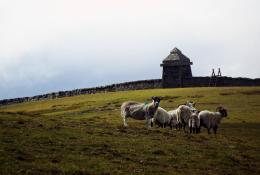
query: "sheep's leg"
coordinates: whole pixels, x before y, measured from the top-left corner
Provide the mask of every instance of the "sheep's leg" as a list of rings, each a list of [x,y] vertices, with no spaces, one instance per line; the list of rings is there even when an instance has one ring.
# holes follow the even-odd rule
[[[181,130],[182,126],[182,124],[180,123],[178,123],[178,130]]]
[[[154,118],[152,118],[151,121],[151,127],[153,127],[154,122]]]
[[[200,133],[201,127],[198,127],[197,129],[197,133]]]
[[[127,115],[125,110],[121,110],[121,114],[123,121],[124,126],[127,127],[128,126],[127,121],[127,116],[126,118]]]
[[[149,129],[151,128],[151,119],[147,118],[146,121],[148,130]]]
[[[179,126],[179,130],[183,129],[182,128],[182,124],[180,122],[178,128]]]
[[[192,127],[190,127],[190,133],[192,133]]]
[[[180,130],[180,124],[179,122],[176,126],[176,129],[179,130]]]
[[[184,132],[186,132],[185,127],[186,129],[186,123],[184,123],[183,128]]]
[[[197,127],[195,129],[197,135],[199,132],[199,128]]]
[[[214,129],[214,134],[216,134],[217,130],[218,127],[216,126],[212,129]]]
[[[127,127],[128,126],[127,121],[127,117],[123,117],[124,126]]]
[[[210,128],[208,128],[208,134],[212,134],[210,132]]]

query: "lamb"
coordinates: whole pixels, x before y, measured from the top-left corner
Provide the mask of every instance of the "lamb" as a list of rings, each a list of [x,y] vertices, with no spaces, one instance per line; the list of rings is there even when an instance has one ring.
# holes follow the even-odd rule
[[[197,133],[195,134],[199,133],[200,121],[198,117],[199,111],[195,111],[197,112],[193,112],[190,117],[188,121],[188,125],[190,129],[190,133]]]
[[[147,104],[148,103],[142,103],[131,101],[127,101],[121,104],[121,115],[123,119],[124,126],[126,127],[128,126],[127,122],[127,118],[132,118],[138,120],[146,120],[147,126],[149,129],[151,126],[151,120],[153,117],[159,106],[160,100],[160,98],[158,97],[152,97],[152,102]]]
[[[200,122],[200,126],[203,126],[208,129],[208,134],[210,134],[210,129],[213,128],[215,134],[216,134],[218,127],[218,126],[223,118],[226,117],[227,117],[227,110],[225,108],[221,107],[217,107],[216,110],[218,112],[213,112],[205,110],[200,112],[198,118],[199,116]]]

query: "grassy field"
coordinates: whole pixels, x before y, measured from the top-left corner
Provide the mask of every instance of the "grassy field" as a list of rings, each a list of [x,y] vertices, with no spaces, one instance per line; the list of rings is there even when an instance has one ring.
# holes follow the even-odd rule
[[[0,174],[6,175],[11,174],[260,174],[260,87],[230,87],[228,88],[199,88],[165,89],[130,91],[77,96],[45,101],[32,102],[0,107]],[[212,110],[221,105],[228,109],[228,117],[223,120],[217,135],[208,135],[206,129],[202,129],[202,134],[194,135],[174,130],[158,128],[146,129],[144,121],[128,120],[129,127],[124,129],[120,113],[120,106],[123,101],[132,100],[143,102],[150,101],[150,97],[155,95],[163,97],[160,106],[166,109],[172,109],[188,100],[196,101],[198,110],[208,109]]]

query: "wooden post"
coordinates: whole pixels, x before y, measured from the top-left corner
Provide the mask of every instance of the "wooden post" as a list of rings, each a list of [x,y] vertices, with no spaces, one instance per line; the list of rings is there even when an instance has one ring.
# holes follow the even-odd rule
[[[219,67],[218,69],[218,75],[216,76],[221,77],[222,76],[221,73],[221,71]]]
[[[213,67],[212,72],[209,83],[209,88],[211,85],[212,78],[213,79],[216,77],[215,72]]]

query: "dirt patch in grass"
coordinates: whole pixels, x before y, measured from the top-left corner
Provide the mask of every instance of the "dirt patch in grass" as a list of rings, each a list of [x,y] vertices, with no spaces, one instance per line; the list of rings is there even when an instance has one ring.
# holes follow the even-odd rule
[[[221,103],[213,102],[199,102],[196,104],[203,105],[221,105]]]
[[[32,162],[33,160],[33,156],[31,154],[27,153],[24,152],[20,150],[16,150],[15,152],[15,156],[16,160],[21,161]]]
[[[156,150],[151,153],[153,154],[162,156],[167,154],[162,150]]]
[[[201,98],[205,96],[202,95],[194,95],[190,96],[186,96],[189,98]]]
[[[260,90],[255,90],[253,91],[245,91],[241,92],[241,94],[248,95],[260,95]]]
[[[180,96],[171,96],[168,95],[160,97],[163,99],[161,100],[172,100],[182,97]]]
[[[234,95],[238,94],[249,95],[260,95],[260,90],[253,90],[251,91],[234,92],[223,92],[219,93],[220,95],[225,96]]]
[[[227,96],[232,95],[236,95],[238,93],[230,92],[221,92],[223,93],[218,93],[222,96]]]

